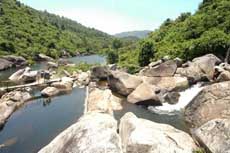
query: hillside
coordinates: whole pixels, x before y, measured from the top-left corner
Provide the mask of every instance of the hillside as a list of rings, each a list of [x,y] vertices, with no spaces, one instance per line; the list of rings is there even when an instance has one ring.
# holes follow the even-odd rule
[[[104,48],[107,48],[111,41],[111,36],[97,30],[85,27],[78,23],[69,19],[45,12],[38,11],[23,4],[18,1],[14,0],[1,0],[0,3],[0,55],[11,54],[15,54],[23,56],[28,58],[33,57],[37,54],[41,52],[53,57],[56,57],[60,56],[62,49],[74,55],[77,52],[95,52],[99,51]]]
[[[145,30],[143,31],[136,31],[124,32],[113,35],[118,38],[131,37],[144,38],[148,36],[148,34],[152,31]]]
[[[175,21],[167,20],[163,23],[159,29],[150,34],[149,41],[152,41],[154,45],[156,54],[155,55],[156,58],[159,58],[165,55],[170,55],[174,57],[178,56],[184,59],[189,59],[209,53],[213,53],[220,57],[224,57],[227,50],[230,46],[230,0],[204,0],[199,6],[198,10],[193,16],[189,13],[184,13],[179,16]]]
[[[131,51],[129,46],[120,50],[121,57],[119,61],[121,65],[138,65],[138,61],[144,53],[140,51],[146,51],[146,48],[143,48],[144,44],[152,44],[153,47],[148,47],[153,49],[152,53],[147,55],[145,60],[155,60],[161,58],[166,55],[170,56],[172,58],[179,57],[185,60],[193,59],[193,58],[204,55],[208,53],[212,53],[223,59],[227,51],[230,46],[230,0],[204,0],[199,6],[198,10],[195,14],[187,13],[182,13],[178,18],[174,20],[168,19],[156,30],[149,34],[149,37],[144,40],[141,40]]]

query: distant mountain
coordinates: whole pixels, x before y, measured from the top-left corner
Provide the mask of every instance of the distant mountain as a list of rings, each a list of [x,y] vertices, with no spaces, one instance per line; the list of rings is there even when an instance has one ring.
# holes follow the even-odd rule
[[[27,58],[33,58],[36,54],[41,53],[54,57],[60,57],[61,51],[65,50],[71,54],[75,54],[76,51],[87,52],[95,52],[100,51],[108,46],[112,41],[112,36],[102,32],[95,29],[86,27],[77,22],[57,15],[51,14],[45,11],[39,11],[32,8],[23,4],[16,0],[0,0],[0,55],[10,54],[14,54],[23,56]]]
[[[145,30],[143,31],[132,31],[119,33],[114,35],[114,36],[119,38],[130,37],[144,38],[148,36],[148,34],[152,32],[153,31]]]

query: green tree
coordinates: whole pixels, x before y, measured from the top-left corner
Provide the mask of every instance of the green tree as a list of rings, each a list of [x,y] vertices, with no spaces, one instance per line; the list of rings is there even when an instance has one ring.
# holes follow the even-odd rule
[[[112,48],[117,50],[118,49],[122,47],[122,43],[121,40],[117,39],[114,39],[112,43]]]
[[[139,53],[138,60],[140,66],[145,66],[149,64],[151,59],[154,58],[154,50],[153,43],[149,41],[145,41],[141,43],[141,48]]]
[[[113,50],[109,50],[111,51],[106,51],[108,52],[107,55],[107,62],[110,64],[114,64],[118,62],[118,58],[119,58],[117,51]]]

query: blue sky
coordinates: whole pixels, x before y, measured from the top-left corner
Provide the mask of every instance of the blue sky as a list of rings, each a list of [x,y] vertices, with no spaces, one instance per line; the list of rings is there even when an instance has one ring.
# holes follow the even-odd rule
[[[159,27],[162,22],[168,18],[174,19],[183,12],[190,12],[194,13],[197,9],[202,0],[19,0],[22,2],[34,8],[39,10],[43,10],[73,19],[86,26],[95,28],[108,33],[113,34],[126,31],[141,30],[153,30]]]

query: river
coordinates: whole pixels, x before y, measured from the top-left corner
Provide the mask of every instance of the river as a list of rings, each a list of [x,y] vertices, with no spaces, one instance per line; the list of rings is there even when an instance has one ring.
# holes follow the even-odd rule
[[[31,101],[18,110],[11,116],[3,129],[0,133],[0,144],[7,144],[8,146],[0,148],[0,153],[34,153],[41,149],[42,147],[46,145],[61,132],[71,125],[77,121],[79,117],[83,114],[84,109],[85,89],[75,88],[72,92],[66,95],[59,96],[51,99],[39,99]],[[147,119],[157,122],[162,123],[166,123],[171,125],[177,128],[182,130],[187,131],[187,129],[183,117],[182,113],[168,114],[161,114],[154,113],[150,111],[143,107],[123,102],[123,110],[114,112],[115,117],[118,121],[126,112],[132,112],[138,116]],[[105,64],[105,58],[97,55],[92,55],[90,56],[83,56],[71,58],[70,59],[73,63],[86,62],[92,64],[96,63]],[[0,73],[1,79],[5,79],[16,70],[12,69]],[[32,69],[39,69],[44,67],[44,63],[34,65]],[[33,94],[39,95],[39,90]]]

